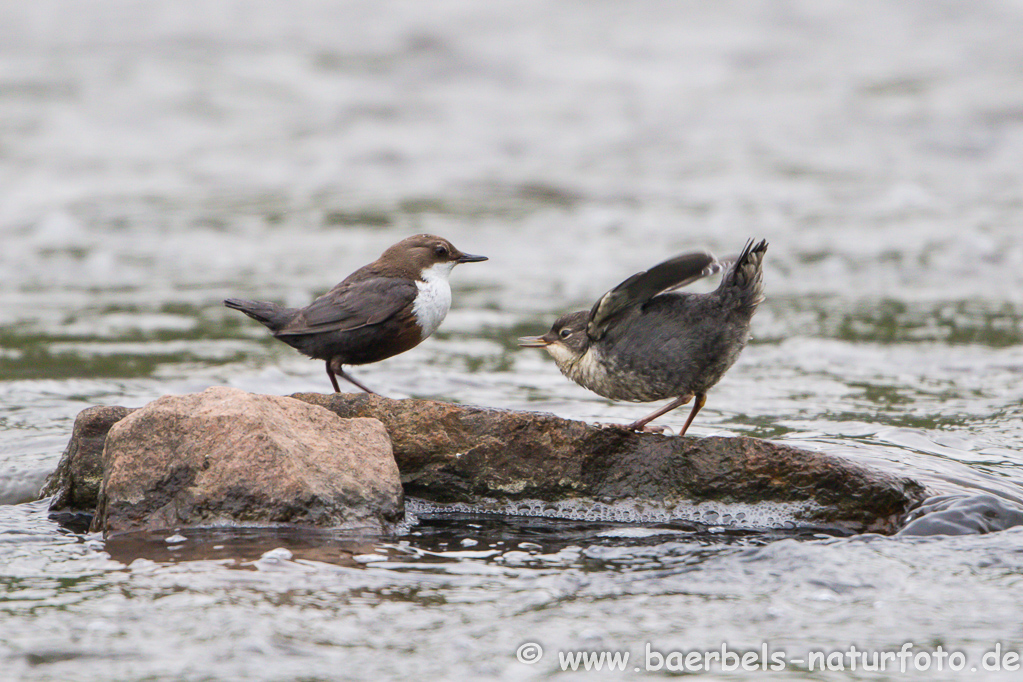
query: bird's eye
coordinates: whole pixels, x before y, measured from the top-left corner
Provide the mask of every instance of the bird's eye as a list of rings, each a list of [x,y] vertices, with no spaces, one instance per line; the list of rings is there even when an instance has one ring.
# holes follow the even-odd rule
[[[440,258],[446,258],[449,254],[447,247],[441,245],[435,246],[435,255]]]
[[[572,333],[570,329],[566,328],[564,328],[559,332],[559,336],[564,339],[567,339]]]

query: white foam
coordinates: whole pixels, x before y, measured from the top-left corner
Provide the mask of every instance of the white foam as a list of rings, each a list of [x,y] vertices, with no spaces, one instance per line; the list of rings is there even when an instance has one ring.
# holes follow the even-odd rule
[[[293,557],[293,553],[289,550],[283,547],[279,547],[263,553],[261,557],[262,560],[279,561],[290,561]]]
[[[548,502],[537,500],[519,500],[515,501],[481,498],[477,504],[453,503],[443,504],[410,497],[406,499],[406,516],[413,518],[423,514],[454,513],[514,515],[558,519],[626,523],[665,523],[675,521],[689,521],[711,526],[753,529],[774,529],[805,525],[807,514],[821,507],[812,501],[797,503],[767,502],[753,504],[710,501],[697,503],[685,501],[670,506],[645,500],[622,500],[611,503],[605,503],[586,498]]]

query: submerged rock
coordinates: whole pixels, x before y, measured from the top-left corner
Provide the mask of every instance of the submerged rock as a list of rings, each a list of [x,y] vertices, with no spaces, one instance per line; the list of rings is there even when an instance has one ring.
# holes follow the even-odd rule
[[[403,518],[402,489],[387,434],[379,420],[363,418],[343,419],[322,408],[289,398],[251,394],[231,388],[211,388],[197,395],[165,396],[124,417],[109,429],[102,458],[103,481],[92,529],[106,533],[194,526],[295,524],[388,531]]]
[[[331,432],[347,419],[370,418],[381,421],[389,437],[405,493],[432,503],[498,508],[504,511],[541,506],[556,514],[568,504],[577,510],[610,505],[656,512],[641,518],[689,518],[678,509],[720,509],[722,505],[781,505],[789,522],[853,532],[896,532],[907,512],[924,499],[924,487],[916,482],[828,455],[752,438],[693,438],[634,433],[618,427],[598,427],[548,414],[471,407],[426,400],[394,400],[370,394],[297,394],[287,399],[233,392],[247,407],[219,420],[195,420],[198,405],[182,401],[174,418],[162,419],[161,432],[145,426],[136,413],[128,418],[139,424],[133,429],[114,427],[107,442],[107,497],[96,520],[98,528],[144,527],[147,518],[162,514],[160,524],[179,514],[159,498],[167,489],[186,490],[207,476],[196,452],[215,447],[236,463],[219,471],[202,505],[184,493],[186,513],[199,520],[221,518],[209,509],[239,508],[237,503],[217,502],[218,496],[231,495],[234,476],[266,486],[277,482],[257,473],[264,468],[244,452],[260,443],[274,443],[275,458],[286,458],[288,451],[334,449],[320,459],[325,472],[332,457],[346,464],[353,476],[368,464],[349,458],[352,440],[330,445]],[[265,498],[251,497],[245,512],[253,521],[287,518],[296,523],[314,522],[324,510],[296,495],[294,506],[272,504],[274,511],[260,510]],[[276,413],[282,406],[297,403],[341,418],[295,434]],[[168,452],[183,451],[175,439],[191,443],[180,455],[150,462],[148,453],[154,442],[167,443]],[[136,502],[141,486],[125,478],[139,467],[152,491],[145,505]],[[387,521],[396,517],[394,497],[370,497],[388,511],[377,516]],[[115,413],[96,413],[90,453],[94,452],[102,415],[111,419]],[[189,464],[175,474],[173,469],[186,454]],[[111,506],[115,489],[125,512]],[[58,490],[52,511],[58,511],[57,501],[70,499]],[[75,502],[88,506],[88,499],[80,495]]]
[[[1019,503],[990,494],[966,495],[944,495],[930,498],[912,512],[906,525],[899,531],[899,535],[914,536],[985,534],[1000,531],[1023,524],[1023,507]]]

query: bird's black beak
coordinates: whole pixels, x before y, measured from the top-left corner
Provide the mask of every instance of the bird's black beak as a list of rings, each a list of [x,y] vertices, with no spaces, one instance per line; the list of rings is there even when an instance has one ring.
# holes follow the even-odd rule
[[[467,254],[464,253],[455,260],[456,263],[480,262],[488,260],[488,257],[479,255]]]

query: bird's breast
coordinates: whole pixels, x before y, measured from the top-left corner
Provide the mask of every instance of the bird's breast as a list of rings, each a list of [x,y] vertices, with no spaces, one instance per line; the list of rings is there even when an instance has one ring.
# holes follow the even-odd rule
[[[644,372],[610,358],[597,346],[590,346],[582,355],[559,357],[556,351],[551,353],[563,374],[580,385],[606,398],[638,402],[649,402],[679,395],[670,376],[670,372]],[[548,350],[554,348],[553,344]]]
[[[575,354],[559,344],[552,344],[546,348],[559,368],[567,377],[586,388],[606,397],[617,398],[617,382],[612,369],[598,350],[591,346],[581,354]]]
[[[439,274],[432,273],[428,270],[424,274],[424,280],[415,282],[418,290],[412,309],[413,314],[421,330],[421,338],[425,339],[434,333],[448,313],[451,303],[451,290],[447,278]]]

